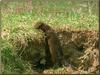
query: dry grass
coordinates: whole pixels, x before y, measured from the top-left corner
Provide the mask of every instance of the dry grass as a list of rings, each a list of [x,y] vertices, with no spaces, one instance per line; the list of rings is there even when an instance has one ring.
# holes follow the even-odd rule
[[[31,67],[36,65],[39,63],[35,63],[42,58],[44,59],[45,54],[44,53],[44,44],[45,46],[44,39],[44,34],[34,29],[33,28],[32,24],[39,20],[43,21],[48,24],[53,28],[54,28],[57,33],[62,46],[64,51],[66,60],[70,65],[75,66],[74,68],[70,66],[56,69],[51,68],[49,71],[49,73],[63,73],[63,72],[67,74],[77,73],[85,73],[96,72],[98,67],[98,56],[99,56],[98,52],[98,48],[94,46],[98,38],[98,1],[100,0],[86,0],[86,2],[83,0],[79,1],[75,0],[73,3],[73,0],[47,0],[25,0],[20,1],[20,0],[13,1],[7,0],[3,0],[1,6],[2,21],[2,25],[1,38],[2,38],[0,43],[2,52],[1,52],[3,59],[4,57],[3,63],[3,67],[4,65],[2,72],[5,73],[35,73]],[[44,73],[48,73],[46,69],[44,72]],[[27,64],[30,63],[31,65]],[[17,59],[17,61],[14,60]],[[21,67],[19,66],[20,64],[21,66]],[[7,61],[6,63],[4,62]]]

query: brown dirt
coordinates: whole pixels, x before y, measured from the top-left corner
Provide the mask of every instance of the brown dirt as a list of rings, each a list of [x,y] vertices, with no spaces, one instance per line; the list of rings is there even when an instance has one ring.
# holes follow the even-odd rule
[[[98,73],[99,71],[98,72],[99,60],[99,52],[98,45],[99,47],[98,40],[98,35],[99,35],[97,31],[93,30],[78,30],[62,29],[56,29],[56,31],[57,33],[62,46],[64,54],[66,60],[70,65],[71,66],[67,66],[59,69],[55,69],[54,71],[54,69],[44,70],[43,72],[44,74],[49,73],[54,73],[52,74],[58,73],[75,74],[81,74],[94,73]],[[18,43],[14,45],[16,46],[14,46],[17,51],[19,55],[20,56],[25,60],[30,61],[31,64],[32,62],[32,66],[34,65],[38,65],[39,62],[38,61],[40,60],[40,62],[44,63],[46,61],[43,61],[45,55],[44,50],[45,43],[44,42],[44,35],[41,33],[37,33],[35,34],[31,34],[31,39],[27,37],[23,39],[24,38],[20,38],[18,37],[17,39],[13,39],[17,41],[12,43]],[[41,60],[39,59],[43,59]]]

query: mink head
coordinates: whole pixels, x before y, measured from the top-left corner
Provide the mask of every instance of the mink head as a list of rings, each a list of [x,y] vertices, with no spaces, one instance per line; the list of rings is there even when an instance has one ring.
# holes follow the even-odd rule
[[[40,29],[45,32],[51,29],[51,27],[44,23],[40,21],[41,22],[37,22],[34,27],[34,28],[39,29]]]
[[[41,22],[37,22],[34,26],[34,28],[39,29],[41,29],[42,25],[44,25],[44,23],[40,21]]]

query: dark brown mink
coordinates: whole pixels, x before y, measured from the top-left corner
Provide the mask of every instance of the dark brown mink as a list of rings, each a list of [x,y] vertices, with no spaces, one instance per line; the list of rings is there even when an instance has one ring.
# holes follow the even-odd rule
[[[62,66],[62,64],[64,61],[63,62],[64,58],[63,55],[64,57],[61,45],[56,33],[55,32],[53,29],[54,28],[52,28],[48,25],[45,23],[41,22],[37,22],[34,27],[37,29],[39,29],[43,31],[46,37],[45,38],[45,44],[46,42],[45,49],[45,53],[46,57],[45,55],[46,63],[47,67],[49,65],[55,65],[55,64],[59,66]]]

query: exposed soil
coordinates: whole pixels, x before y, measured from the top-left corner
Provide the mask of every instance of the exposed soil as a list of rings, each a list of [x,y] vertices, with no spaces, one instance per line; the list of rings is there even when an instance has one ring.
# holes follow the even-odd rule
[[[19,43],[15,45],[15,47],[20,57],[21,55],[22,59],[29,61],[32,65],[33,68],[35,68],[41,72],[45,74],[47,73],[54,74],[82,74],[95,73],[99,73],[98,67],[99,65],[99,51],[98,47],[99,49],[98,37],[99,39],[98,35],[99,35],[97,31],[93,30],[77,30],[61,29],[56,29],[56,31],[58,35],[60,41],[63,49],[64,56],[69,65],[70,66],[65,66],[61,68],[53,69],[55,68],[45,69],[44,71],[43,64],[45,64],[45,60],[44,58],[45,54],[44,52],[45,46],[44,37],[43,33],[36,33],[35,35],[35,33],[31,35],[32,38],[31,39],[27,38],[23,39],[23,42],[21,38],[13,39],[17,42],[12,42],[15,43]],[[41,64],[43,65],[40,65]]]

